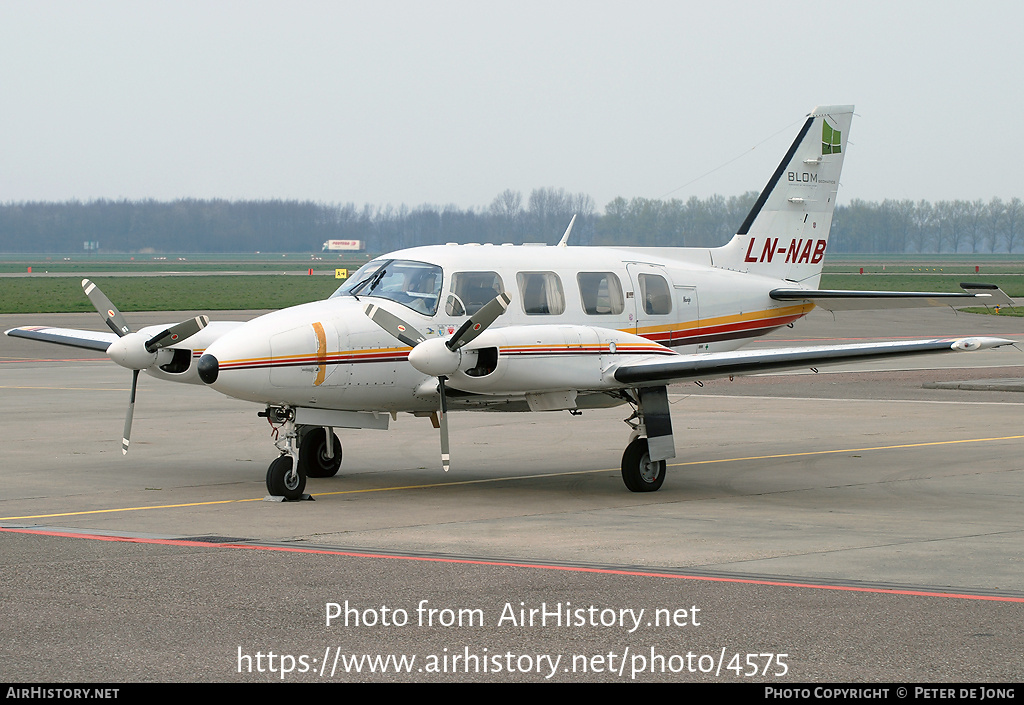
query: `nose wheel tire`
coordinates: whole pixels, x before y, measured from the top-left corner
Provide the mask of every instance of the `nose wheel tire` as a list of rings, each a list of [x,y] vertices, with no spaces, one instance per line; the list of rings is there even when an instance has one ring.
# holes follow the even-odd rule
[[[625,450],[622,458],[621,473],[624,484],[631,492],[650,492],[657,491],[663,484],[666,473],[666,460],[650,461],[647,438],[637,438],[630,443]]]
[[[342,447],[337,435],[333,433],[333,457],[327,457],[327,431],[322,427],[315,427],[308,430],[301,438],[299,448],[299,465],[306,477],[317,478],[333,477],[338,471],[342,463]]]
[[[300,466],[296,472],[292,472],[292,457],[287,453],[276,458],[269,466],[266,478],[266,483],[269,494],[273,496],[280,496],[290,500],[302,499],[305,486],[306,477]]]

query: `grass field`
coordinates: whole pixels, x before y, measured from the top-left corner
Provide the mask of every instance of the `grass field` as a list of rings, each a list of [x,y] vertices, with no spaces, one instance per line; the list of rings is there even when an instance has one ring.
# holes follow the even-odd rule
[[[1024,297],[1024,276],[1008,274],[979,275],[969,274],[915,274],[875,273],[855,274],[833,273],[826,271],[822,277],[820,285],[823,289],[878,290],[907,291],[960,292],[959,282],[982,282],[996,284],[1012,297]]]
[[[171,310],[200,312],[230,309],[277,309],[328,297],[341,283],[332,277],[318,276],[286,276],[278,275],[94,277],[94,281],[119,309],[126,311],[158,311]],[[0,313],[67,312],[89,312],[95,310],[81,288],[81,276],[62,277],[0,277]]]
[[[35,274],[61,272],[68,276],[0,276],[0,313],[87,312],[94,310],[81,290],[81,272],[154,272],[154,276],[91,277],[117,306],[125,311],[175,310],[200,312],[230,309],[276,309],[328,297],[341,282],[328,275],[338,266],[352,271],[366,260],[367,254],[343,260],[335,255],[312,261],[310,255],[292,254],[285,256],[277,255],[204,255],[168,256],[166,260],[117,258],[65,260],[58,257],[7,257],[0,261],[0,272],[23,273],[31,265]],[[975,265],[972,261],[920,262],[887,258],[883,261],[848,258],[827,265],[821,281],[821,288],[834,289],[958,292],[960,281],[981,281],[999,285],[1010,297],[1024,298],[1024,261],[1002,260]],[[207,272],[211,271],[264,272],[268,274],[158,276],[157,272]],[[319,276],[301,276],[311,265]],[[1003,309],[1002,313],[1016,315],[1015,311]]]

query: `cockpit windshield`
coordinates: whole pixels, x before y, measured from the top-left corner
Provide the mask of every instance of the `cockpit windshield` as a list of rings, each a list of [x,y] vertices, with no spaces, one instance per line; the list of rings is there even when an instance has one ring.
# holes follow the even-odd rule
[[[404,260],[374,260],[363,266],[354,274],[330,298],[347,295],[384,298],[399,303],[425,315],[433,315],[437,309],[442,279],[442,270],[438,266],[420,262]]]

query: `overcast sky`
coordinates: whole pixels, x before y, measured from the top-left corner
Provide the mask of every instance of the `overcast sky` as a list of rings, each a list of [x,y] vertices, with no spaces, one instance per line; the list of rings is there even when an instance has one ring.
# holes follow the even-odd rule
[[[817,105],[856,104],[839,199],[852,200],[1024,197],[1024,88],[1024,2],[666,2],[531,1],[202,2],[61,2],[0,0],[0,201],[174,198],[290,199],[381,204],[487,206],[500,191],[555,187],[591,195],[600,211],[615,196],[657,198],[739,194],[762,187],[792,140],[804,115]]]

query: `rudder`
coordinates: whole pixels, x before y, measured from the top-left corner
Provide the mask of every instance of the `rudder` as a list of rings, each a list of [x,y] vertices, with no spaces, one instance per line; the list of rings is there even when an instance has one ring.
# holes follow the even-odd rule
[[[724,246],[711,251],[714,265],[801,283],[813,287],[817,286],[827,245],[843,161],[853,114],[853,106],[820,106],[809,114],[796,138],[732,240]]]

